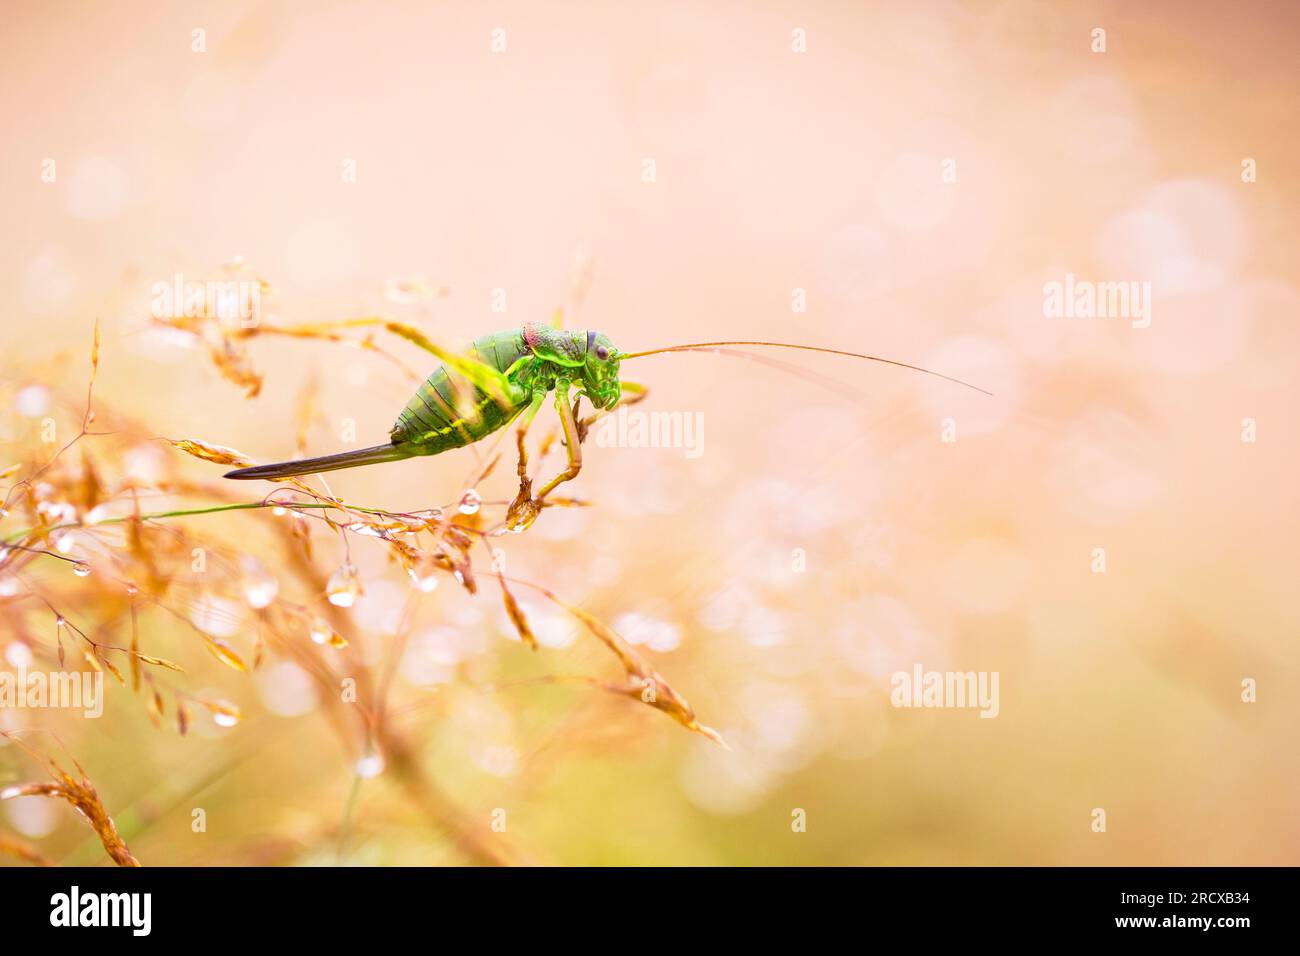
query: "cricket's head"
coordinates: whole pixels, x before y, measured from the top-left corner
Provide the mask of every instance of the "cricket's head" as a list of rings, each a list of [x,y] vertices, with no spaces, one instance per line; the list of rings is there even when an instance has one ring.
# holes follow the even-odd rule
[[[595,330],[587,330],[586,335],[586,346],[581,375],[585,392],[592,404],[601,409],[611,408],[618,402],[621,392],[619,377],[619,355],[608,336]]]

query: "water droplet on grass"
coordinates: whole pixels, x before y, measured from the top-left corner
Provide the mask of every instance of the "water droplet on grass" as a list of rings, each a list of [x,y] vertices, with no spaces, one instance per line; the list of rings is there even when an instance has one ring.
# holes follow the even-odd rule
[[[361,591],[361,586],[355,568],[350,565],[344,565],[335,572],[330,578],[327,585],[327,597],[330,603],[338,607],[349,608],[353,606]]]
[[[414,568],[408,568],[408,574],[415,588],[424,593],[429,593],[436,589],[438,582],[436,572],[430,571],[418,571]]]
[[[316,619],[312,624],[310,632],[311,641],[319,645],[327,645],[337,648],[343,648],[348,646],[348,641],[336,632],[328,623],[321,619]]]
[[[246,556],[242,563],[244,574],[242,585],[243,595],[249,606],[255,609],[264,609],[273,602],[278,594],[278,581],[255,559]]]
[[[360,778],[367,779],[373,779],[383,772],[385,765],[382,755],[375,753],[369,753],[358,760],[355,765],[355,771]]]

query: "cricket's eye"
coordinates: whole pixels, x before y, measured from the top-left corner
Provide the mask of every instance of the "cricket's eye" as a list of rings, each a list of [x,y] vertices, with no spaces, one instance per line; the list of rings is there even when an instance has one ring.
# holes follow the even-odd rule
[[[609,351],[607,347],[600,345],[595,350],[595,354],[597,358],[603,361],[608,359],[609,355]]]

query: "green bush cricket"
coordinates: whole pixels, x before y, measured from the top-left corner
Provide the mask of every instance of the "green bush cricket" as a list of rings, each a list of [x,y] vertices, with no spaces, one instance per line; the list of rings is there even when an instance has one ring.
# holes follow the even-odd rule
[[[236,479],[280,479],[439,453],[472,444],[518,420],[517,431],[519,492],[507,513],[507,527],[521,531],[534,521],[546,497],[559,485],[576,477],[582,468],[581,442],[589,424],[618,405],[639,401],[648,394],[644,386],[619,379],[621,361],[668,352],[705,351],[734,345],[806,350],[884,363],[929,374],[990,395],[984,389],[928,369],[881,357],[822,347],[758,341],[727,341],[685,344],[631,353],[620,353],[605,334],[595,330],[567,330],[529,322],[521,327],[493,332],[475,339],[463,354],[453,353],[412,332],[402,334],[442,360],[402,410],[386,444],[332,455],[236,469],[224,477]],[[527,471],[526,434],[547,395],[553,391],[567,452],[567,466],[533,495]],[[586,396],[598,411],[583,421],[576,417],[571,392]]]

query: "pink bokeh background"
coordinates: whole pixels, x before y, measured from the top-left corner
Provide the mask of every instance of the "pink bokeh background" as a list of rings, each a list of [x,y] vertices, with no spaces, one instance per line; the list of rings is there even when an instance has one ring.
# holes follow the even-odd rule
[[[312,378],[323,395],[310,451],[338,451],[340,422],[355,420],[362,445],[380,441],[412,388],[378,357],[313,342],[256,342],[265,391],[249,401],[184,340],[149,323],[153,283],[216,278],[235,255],[272,284],[266,314],[287,323],[390,313],[451,344],[565,309],[568,326],[601,328],[626,350],[712,338],[769,338],[865,351],[933,367],[991,389],[991,398],[898,369],[795,354],[779,358],[857,391],[854,398],[757,363],[700,355],[649,357],[623,369],[652,388],[649,407],[704,415],[706,451],[591,448],[576,488],[595,508],[551,514],[510,547],[512,565],[659,643],[657,662],[735,747],[727,755],[648,715],[630,754],[576,751],[530,786],[530,697],[479,697],[452,663],[522,652],[494,632],[496,606],[441,592],[423,621],[406,681],[463,686],[442,751],[468,803],[491,808],[505,791],[526,806],[531,846],[551,862],[754,863],[1296,863],[1297,535],[1296,8],[1286,4],[1153,3],[380,4],[322,3],[12,4],[0,44],[2,369],[13,380],[76,384],[94,320],[105,335],[99,395],[164,436],[205,438],[269,460],[294,456],[294,399]],[[457,498],[478,451],[332,476],[330,487],[352,499],[411,509]],[[1002,673],[1000,718],[889,708],[888,675],[913,663]],[[1152,319],[1045,317],[1043,285],[1069,273],[1088,280],[1150,282]],[[188,758],[155,744],[127,759],[119,795]],[[381,641],[396,579],[373,586],[355,611]],[[557,624],[555,671],[592,663]],[[281,736],[311,750],[312,721],[275,716]],[[791,836],[790,807],[809,809],[809,833]],[[159,837],[156,858],[201,859]],[[1091,808],[1108,808],[1109,832],[1090,832]],[[1258,681],[1259,703],[1240,702],[1242,679]],[[358,554],[365,574],[385,575],[383,560]],[[807,553],[807,571],[789,573],[792,549]],[[1105,548],[1107,572],[1092,572],[1093,548]],[[328,766],[311,785],[335,794]]]

